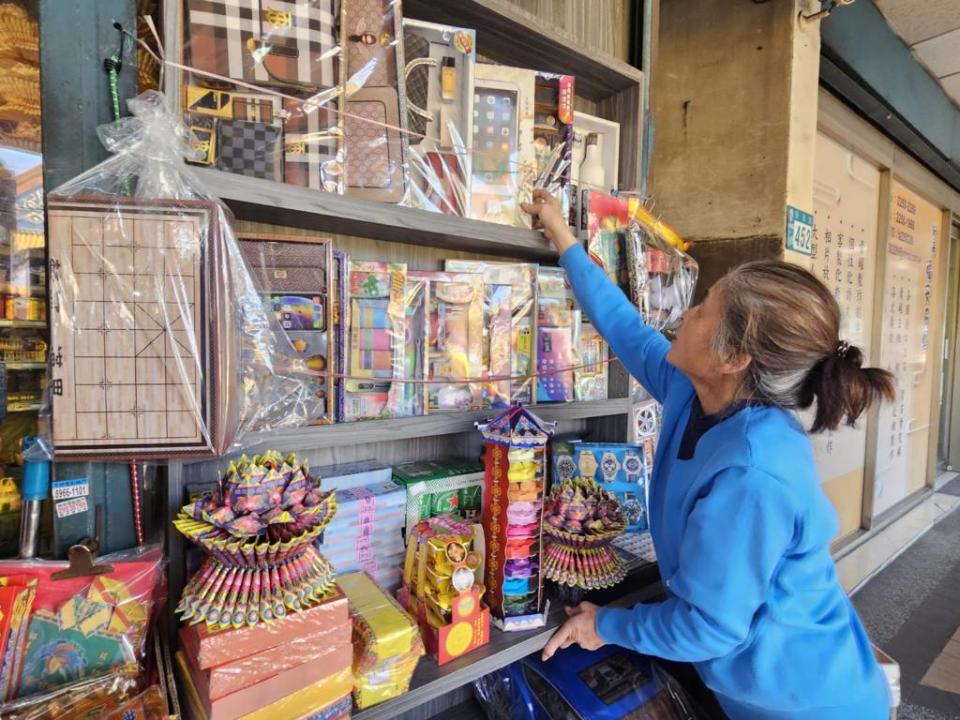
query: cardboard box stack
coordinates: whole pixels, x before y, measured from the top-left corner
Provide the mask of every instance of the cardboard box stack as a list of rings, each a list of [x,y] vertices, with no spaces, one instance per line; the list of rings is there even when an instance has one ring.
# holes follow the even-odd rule
[[[180,631],[180,650],[177,654],[177,665],[193,716],[201,720],[297,720],[308,717],[320,717],[330,720],[350,717],[350,695],[353,684],[351,634],[352,630],[346,595],[339,588],[323,602],[272,623],[219,631],[210,630],[205,624],[186,625]]]
[[[387,593],[392,593],[400,586],[404,559],[403,531],[405,515],[406,491],[399,484],[389,481],[347,489],[337,489],[338,512],[326,529],[318,548],[328,559],[339,574],[365,570]]]
[[[393,479],[406,488],[406,533],[420,521],[440,515],[455,513],[467,520],[478,520],[480,516],[482,492],[484,481],[484,468],[480,463],[469,459],[449,459],[445,460],[413,462],[393,468]]]

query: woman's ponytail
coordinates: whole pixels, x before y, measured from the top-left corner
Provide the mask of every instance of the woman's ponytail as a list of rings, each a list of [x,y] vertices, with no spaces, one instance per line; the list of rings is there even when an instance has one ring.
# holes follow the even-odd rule
[[[883,369],[862,367],[863,357],[860,349],[841,341],[835,352],[824,358],[811,369],[804,383],[798,405],[802,408],[809,407],[816,399],[816,411],[811,433],[835,429],[842,423],[852,426],[872,402],[882,399],[894,400],[893,374]]]

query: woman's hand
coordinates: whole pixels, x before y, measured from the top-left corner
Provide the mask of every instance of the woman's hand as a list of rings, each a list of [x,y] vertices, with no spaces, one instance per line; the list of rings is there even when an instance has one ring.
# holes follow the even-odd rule
[[[569,618],[554,634],[549,640],[542,653],[542,660],[546,661],[551,658],[558,649],[569,647],[575,643],[585,650],[596,650],[606,644],[600,637],[596,630],[596,617],[598,606],[589,602],[581,602],[578,606],[565,608]]]
[[[522,210],[532,216],[535,228],[541,229],[545,235],[554,245],[560,254],[577,243],[567,224],[567,219],[563,214],[560,202],[545,190],[536,188],[533,192],[533,203],[521,203]]]

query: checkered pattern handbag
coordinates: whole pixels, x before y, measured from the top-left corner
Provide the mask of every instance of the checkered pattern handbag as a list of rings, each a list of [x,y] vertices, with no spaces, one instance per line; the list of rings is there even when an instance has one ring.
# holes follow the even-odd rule
[[[239,121],[220,121],[219,126],[219,156],[217,164],[218,169],[242,175],[279,181],[282,177],[281,130],[276,126],[263,123]]]
[[[339,119],[335,112],[336,104],[331,102],[332,108],[321,106],[312,109],[285,98],[282,105],[289,115],[285,124],[284,147],[284,179],[286,183],[329,192],[340,192],[343,182],[341,143],[342,134],[338,125]]]
[[[338,47],[340,0],[187,0],[188,18],[188,64],[200,71],[256,83],[292,86],[314,91],[331,88],[338,84],[340,55]]]

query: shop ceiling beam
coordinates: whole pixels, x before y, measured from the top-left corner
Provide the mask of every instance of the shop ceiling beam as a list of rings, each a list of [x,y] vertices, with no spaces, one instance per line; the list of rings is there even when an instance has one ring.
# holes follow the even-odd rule
[[[48,191],[99,163],[108,155],[96,135],[97,126],[113,121],[111,96],[103,60],[119,48],[119,33],[113,25],[115,21],[136,33],[136,0],[39,0],[39,14],[41,57],[41,86],[44,180]],[[119,80],[119,92],[122,104],[137,93],[137,56],[135,45],[127,41]]]
[[[822,83],[904,148],[952,187],[960,191],[960,110],[950,99],[939,84],[917,60],[902,39],[898,37],[872,2],[858,2],[834,13],[822,23],[822,53],[820,76]]]

